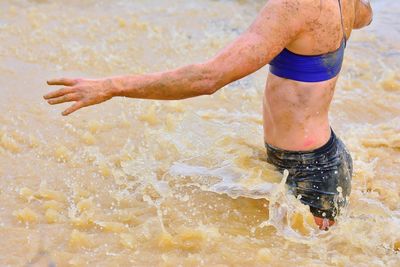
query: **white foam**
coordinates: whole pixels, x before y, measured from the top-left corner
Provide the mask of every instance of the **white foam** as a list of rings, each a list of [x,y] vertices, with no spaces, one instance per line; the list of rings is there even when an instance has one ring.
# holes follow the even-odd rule
[[[278,184],[274,184],[266,182],[263,182],[256,184],[247,185],[240,182],[243,177],[241,173],[236,172],[232,167],[228,165],[216,168],[209,168],[201,166],[194,166],[179,162],[172,165],[169,171],[170,175],[192,176],[215,177],[221,179],[219,182],[208,187],[202,187],[202,189],[220,194],[226,194],[233,198],[241,197],[246,197],[256,199],[267,198],[277,188]]]

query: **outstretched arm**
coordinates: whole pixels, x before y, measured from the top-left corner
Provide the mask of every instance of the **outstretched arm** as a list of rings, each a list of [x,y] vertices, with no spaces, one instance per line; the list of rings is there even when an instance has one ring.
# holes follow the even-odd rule
[[[249,29],[209,61],[199,64],[194,64],[169,71],[150,74],[121,76],[95,80],[62,78],[48,81],[48,85],[60,85],[65,87],[44,96],[49,104],[56,104],[75,101],[75,104],[63,112],[63,115],[67,115],[81,108],[103,102],[115,96],[121,96],[145,99],[172,100],[183,99],[203,95],[209,95],[226,85],[250,74],[267,64],[302,31],[307,21],[318,13],[318,6],[314,11],[312,4],[310,8],[304,8],[305,2],[315,2],[315,0],[269,0]]]

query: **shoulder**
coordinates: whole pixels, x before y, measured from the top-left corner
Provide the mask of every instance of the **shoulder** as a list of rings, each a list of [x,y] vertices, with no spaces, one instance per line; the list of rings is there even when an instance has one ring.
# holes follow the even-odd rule
[[[268,0],[264,8],[267,12],[265,13],[275,13],[275,15],[282,15],[285,19],[293,21],[294,20],[308,22],[316,21],[319,17],[321,12],[321,0]]]

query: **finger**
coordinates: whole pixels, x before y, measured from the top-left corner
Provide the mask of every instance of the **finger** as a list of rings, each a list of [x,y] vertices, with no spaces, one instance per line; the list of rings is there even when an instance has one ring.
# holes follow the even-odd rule
[[[58,78],[56,79],[52,79],[47,81],[47,84],[50,85],[59,85],[72,86],[76,84],[77,83],[77,79],[65,78]]]
[[[66,116],[74,112],[83,107],[85,107],[85,104],[82,102],[76,102],[76,103],[67,109],[63,112],[62,113],[63,116]]]
[[[68,94],[57,98],[55,98],[48,100],[48,103],[51,105],[53,105],[68,102],[75,101],[79,100],[79,95],[77,94]]]
[[[65,87],[58,90],[52,92],[45,95],[44,94],[44,99],[49,99],[58,97],[74,92],[75,89],[70,87]]]

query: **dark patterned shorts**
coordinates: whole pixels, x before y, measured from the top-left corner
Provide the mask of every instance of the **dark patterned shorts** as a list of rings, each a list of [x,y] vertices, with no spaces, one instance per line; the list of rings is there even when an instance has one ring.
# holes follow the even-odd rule
[[[317,149],[310,151],[287,151],[276,148],[266,144],[267,154],[267,161],[275,166],[282,174],[285,169],[289,170],[289,175],[287,179],[287,184],[294,195],[299,198],[302,203],[309,206],[311,211],[314,216],[334,220],[344,206],[346,206],[348,197],[351,191],[351,181],[353,169],[352,159],[341,140],[332,132],[329,141],[323,146]]]

